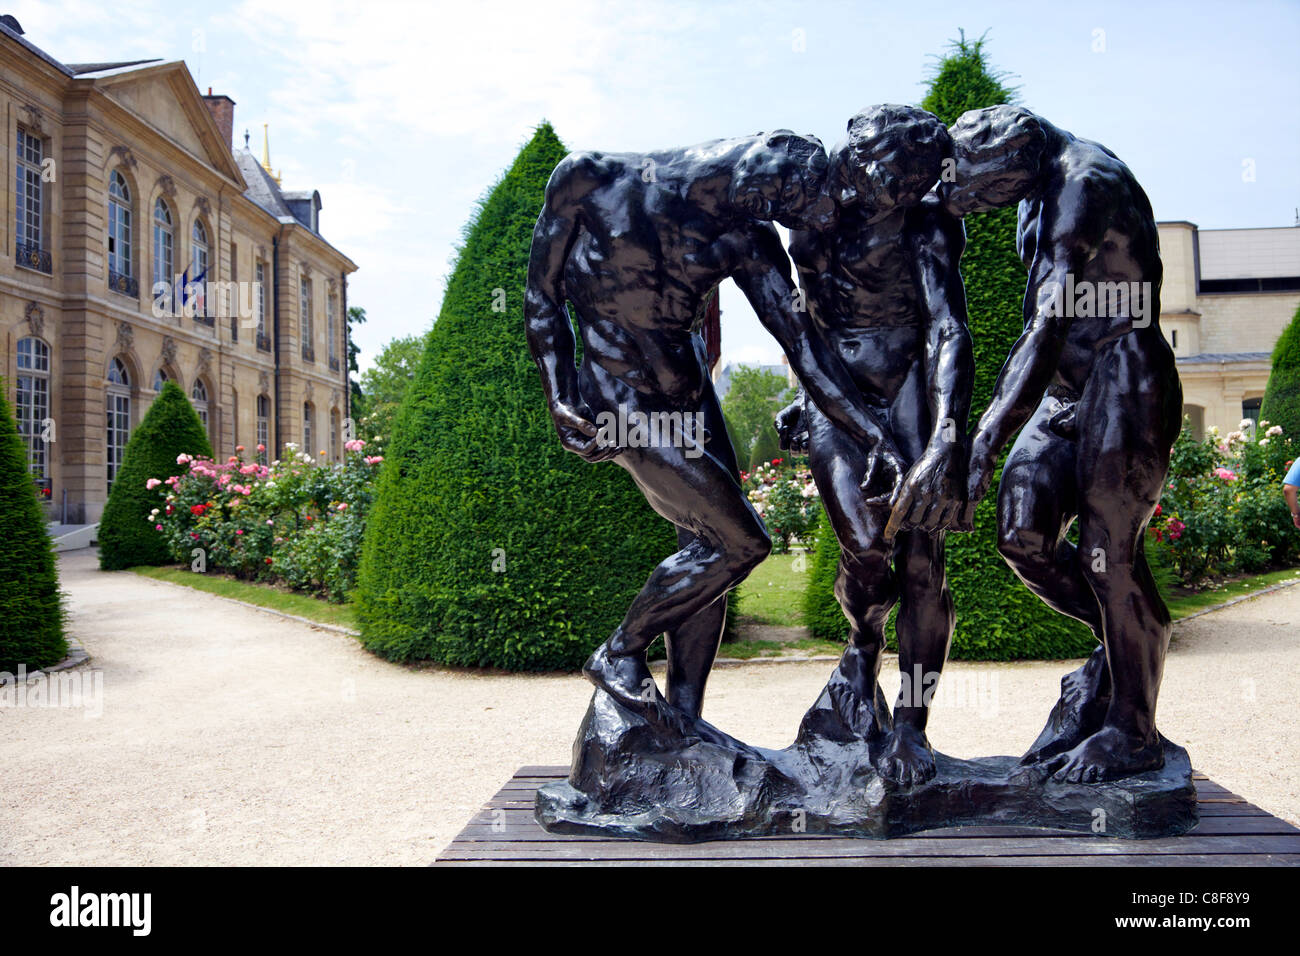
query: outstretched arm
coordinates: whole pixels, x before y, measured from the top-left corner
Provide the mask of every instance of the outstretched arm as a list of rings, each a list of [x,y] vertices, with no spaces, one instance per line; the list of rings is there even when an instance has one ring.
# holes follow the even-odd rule
[[[878,499],[893,502],[902,479],[903,463],[891,439],[864,400],[842,361],[821,337],[806,307],[798,308],[788,259],[774,229],[756,226],[750,233],[751,241],[742,253],[742,260],[733,277],[767,330],[778,340],[806,393],[826,415],[866,449],[873,450],[873,469],[864,480],[864,491],[876,483],[876,459],[884,470],[885,491]]]
[[[563,278],[564,266],[578,232],[576,216],[565,208],[565,172],[568,163],[561,163],[548,186],[546,203],[536,225],[531,248],[524,310],[526,335],[530,350],[540,373],[543,390],[562,445],[589,461],[603,461],[618,454],[617,447],[602,448],[596,441],[598,430],[579,392],[575,362],[575,339],[567,305]]]
[[[910,242],[917,282],[928,317],[925,354],[926,392],[933,428],[925,451],[910,470],[885,531],[885,539],[890,541],[901,527],[916,527],[933,533],[946,527],[957,514],[965,497],[968,455],[966,436],[974,374],[973,348],[968,327],[965,294],[959,264],[966,239],[961,221],[935,210]]]

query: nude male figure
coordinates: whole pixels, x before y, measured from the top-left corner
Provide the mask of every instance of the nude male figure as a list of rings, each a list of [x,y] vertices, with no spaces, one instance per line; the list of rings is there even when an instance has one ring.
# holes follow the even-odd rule
[[[956,163],[954,182],[940,182],[939,196],[955,216],[1019,203],[1018,250],[1030,273],[1023,306],[1024,333],[1013,347],[971,441],[967,505],[953,527],[970,530],[974,507],[991,484],[998,453],[1023,426],[1003,469],[998,498],[999,550],[1025,584],[1050,606],[1087,624],[1102,644],[1085,665],[1062,681],[1062,694],[1045,729],[1022,761],[1042,764],[1060,779],[1087,782],[1114,779],[1162,766],[1163,750],[1155,724],[1156,703],[1170,632],[1170,620],[1143,553],[1144,530],[1158,502],[1181,419],[1182,397],[1174,357],[1158,326],[1162,267],[1151,203],[1127,167],[1105,147],[1076,137],[1024,109],[1001,106],[965,113],[951,129]],[[1077,517],[1078,547],[1065,535]]]
[[[699,717],[707,677],[720,642],[728,592],[770,553],[770,539],[739,485],[739,472],[706,366],[702,340],[690,328],[705,296],[725,278],[732,277],[783,349],[817,406],[865,448],[878,448],[871,474],[856,476],[864,487],[889,499],[896,492],[904,469],[873,412],[858,395],[849,372],[812,329],[806,313],[797,311],[789,263],[772,221],[794,228],[823,227],[833,221],[836,206],[824,192],[828,158],[817,140],[782,131],[644,154],[574,153],[562,161],[551,177],[533,238],[525,310],[527,336],[556,428],[564,447],[593,462],[614,460],[628,471],[655,510],[677,527],[680,550],[657,566],[620,625],[583,668],[589,679],[624,705],[652,719],[663,716],[662,703],[644,658],[647,647],[662,632],[668,636],[668,704],[692,718]],[[703,422],[705,435],[628,447],[603,441],[595,422],[602,414],[681,414]],[[583,342],[581,367],[577,367],[568,303],[572,302]]]
[[[790,249],[815,322],[849,369],[858,392],[878,414],[910,470],[898,502],[899,515],[913,517],[915,527],[894,535],[889,502],[864,502],[855,477],[866,469],[872,453],[815,406],[806,408],[806,439],[788,411],[777,424],[785,447],[807,445],[810,466],[841,549],[835,592],[852,630],[839,668],[860,701],[874,702],[888,615],[899,604],[896,626],[903,686],[893,712],[892,730],[877,762],[880,773],[904,786],[926,781],[935,774],[934,756],[925,732],[931,695],[947,657],[954,625],[953,601],[946,582],[943,530],[965,497],[967,457],[965,438],[974,369],[959,262],[964,243],[962,221],[945,211],[931,192],[952,149],[948,131],[936,116],[912,107],[885,105],[865,110],[849,120],[847,141],[832,153],[831,193],[841,208],[838,223],[831,229],[791,232]],[[884,728],[866,726],[857,729],[869,739]]]

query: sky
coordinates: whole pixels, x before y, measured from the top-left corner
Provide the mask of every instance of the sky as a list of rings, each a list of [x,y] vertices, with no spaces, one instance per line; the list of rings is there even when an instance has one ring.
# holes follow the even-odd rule
[[[568,148],[643,151],[785,127],[819,136],[829,148],[841,139],[848,116],[874,103],[919,103],[936,59],[963,28],[968,39],[985,34],[992,66],[1010,73],[1023,105],[1077,135],[1103,143],[1128,164],[1151,197],[1158,220],[1190,220],[1204,229],[1294,225],[1300,195],[1300,2],[944,2],[594,2],[424,2],[293,0],[194,3],[181,0],[6,0],[31,41],[65,63],[153,58],[184,59],[199,86],[234,98],[236,143],[247,129],[260,156],[263,123],[269,124],[271,159],[287,190],[320,189],[322,234],[357,262],[348,300],[367,309],[368,322],[355,331],[364,369],[388,339],[427,331],[436,315],[463,225],[541,119],[549,119]],[[723,288],[723,362],[774,363],[781,353],[730,281]]]

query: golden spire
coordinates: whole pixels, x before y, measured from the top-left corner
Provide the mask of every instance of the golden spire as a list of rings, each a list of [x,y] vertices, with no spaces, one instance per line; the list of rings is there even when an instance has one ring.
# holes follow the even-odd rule
[[[263,168],[275,181],[278,186],[281,182],[281,175],[277,172],[273,172],[270,162],[269,155],[269,144],[268,123],[263,123],[264,133],[263,154],[261,164]]]

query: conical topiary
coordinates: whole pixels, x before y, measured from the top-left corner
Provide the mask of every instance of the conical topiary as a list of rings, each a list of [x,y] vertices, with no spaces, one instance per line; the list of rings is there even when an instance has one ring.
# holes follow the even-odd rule
[[[427,337],[419,369],[396,417],[364,542],[356,600],[363,641],[372,651],[394,660],[429,659],[448,664],[527,670],[577,667],[612,631],[657,562],[676,549],[673,527],[652,511],[627,475],[616,463],[589,464],[560,447],[525,338],[522,307],[531,239],[550,173],[567,152],[549,124],[542,124],[480,206],[468,228],[435,325]]]
[[[208,438],[197,414],[178,385],[169,381],[164,386],[140,424],[131,434],[101,518],[98,531],[101,569],[117,570],[139,565],[163,565],[172,561],[162,534],[156,532],[149,518],[150,511],[162,504],[166,487],[146,488],[146,482],[152,478],[163,479],[179,473],[177,458],[182,454],[211,456],[212,452]]]
[[[997,551],[996,475],[992,490],[977,509],[973,534],[947,534],[947,569],[956,608],[956,626],[950,656],[961,659],[1069,658],[1088,655],[1096,645],[1090,631],[1082,624],[1049,608],[1016,577]],[[991,399],[995,381],[1011,349],[1022,332],[1022,300],[1028,274],[1016,251],[1017,208],[1010,207],[965,217],[966,246],[961,259],[976,368],[970,422],[973,427]],[[962,36],[939,62],[921,106],[950,126],[965,111],[1016,101],[1016,94],[988,64],[983,39],[968,41]],[[807,619],[832,622],[832,607],[806,606]],[[832,535],[818,537],[818,548],[839,549]],[[808,601],[834,601],[826,588],[820,588]],[[840,635],[847,637],[848,625],[841,617]],[[891,614],[889,644],[894,647]]]
[[[64,616],[52,543],[27,465],[24,447],[6,397],[4,383],[0,380],[0,671],[13,674],[21,664],[32,670],[59,662],[68,650],[63,634]]]
[[[1272,356],[1272,367],[1261,408],[1261,419],[1282,427],[1284,435],[1293,438],[1300,438],[1300,308],[1298,308],[1292,320],[1283,331],[1276,344]]]

